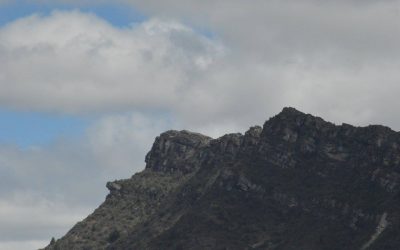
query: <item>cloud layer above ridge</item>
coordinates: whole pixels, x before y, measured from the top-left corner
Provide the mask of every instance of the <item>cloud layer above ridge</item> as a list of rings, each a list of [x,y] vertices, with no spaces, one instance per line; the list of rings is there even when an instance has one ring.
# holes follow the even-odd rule
[[[164,2],[152,1],[124,1],[154,18],[125,27],[115,27],[95,15],[76,11],[56,11],[48,16],[33,15],[16,21],[0,28],[0,66],[4,69],[0,74],[1,83],[0,104],[11,108],[79,114],[137,110],[158,111],[171,113],[189,128],[217,126],[229,123],[231,127],[244,128],[251,124],[262,122],[285,106],[293,106],[325,117],[333,121],[363,124],[380,122],[400,128],[400,121],[393,118],[397,101],[394,95],[400,88],[398,84],[400,77],[397,71],[400,63],[399,1],[329,1],[323,2],[314,0],[290,1],[253,1],[251,5],[246,1],[191,1],[169,0]]]

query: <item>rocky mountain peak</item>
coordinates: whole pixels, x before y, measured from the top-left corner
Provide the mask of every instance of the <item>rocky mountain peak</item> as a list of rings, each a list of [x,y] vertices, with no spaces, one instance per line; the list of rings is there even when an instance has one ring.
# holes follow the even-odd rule
[[[155,139],[152,148],[145,158],[146,165],[146,169],[150,169],[155,171],[172,172],[178,170],[185,172],[190,171],[189,166],[185,162],[193,156],[199,148],[206,146],[212,138],[201,134],[184,130],[180,131],[171,130],[163,133]]]
[[[276,116],[285,117],[302,116],[306,115],[306,114],[300,111],[293,107],[284,107],[281,112],[276,115]]]
[[[318,130],[319,129],[329,126],[331,126],[334,124],[324,121],[322,118],[314,116],[310,114],[306,114],[291,107],[285,107],[280,113],[265,122],[264,126],[264,130],[268,130],[281,127],[288,127],[302,129],[306,127],[312,127]]]
[[[245,134],[243,138],[243,142],[242,143],[243,147],[248,147],[254,145],[256,145],[259,141],[262,131],[262,127],[258,126],[254,126],[249,128],[249,130],[245,132]]]
[[[384,126],[358,127],[346,124],[336,125],[292,108],[284,108],[279,114],[266,121],[263,127],[253,126],[243,135],[239,133],[228,134],[216,139],[187,131],[168,131],[158,136],[146,158],[146,169],[129,179],[110,182],[106,185],[110,192],[105,201],[93,214],[75,226],[63,238],[51,243],[46,249],[56,250],[83,249],[120,250],[131,249],[234,249],[290,250],[295,249],[320,250],[353,249],[374,250],[400,250],[400,134]]]

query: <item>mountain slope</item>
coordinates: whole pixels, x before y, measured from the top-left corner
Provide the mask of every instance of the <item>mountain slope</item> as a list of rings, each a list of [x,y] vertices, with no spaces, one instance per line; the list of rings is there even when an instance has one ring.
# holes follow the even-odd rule
[[[167,131],[157,138],[146,158],[146,169],[129,179],[107,183],[110,193],[103,204],[90,216],[73,227],[64,237],[49,245],[45,249],[291,249],[400,249],[400,186],[400,135],[385,126],[355,127],[345,124],[338,126],[313,116],[302,113],[292,108],[285,108],[282,112],[268,120],[263,127],[252,127],[244,134],[229,134],[217,139],[186,131]]]

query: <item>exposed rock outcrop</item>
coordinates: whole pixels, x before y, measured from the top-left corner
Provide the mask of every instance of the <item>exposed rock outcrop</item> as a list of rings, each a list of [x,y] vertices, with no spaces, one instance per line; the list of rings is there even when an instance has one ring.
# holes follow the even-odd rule
[[[268,120],[262,128],[257,126],[251,128],[244,134],[229,134],[216,139],[186,131],[168,131],[157,137],[150,152],[146,155],[146,169],[129,179],[106,183],[110,193],[103,204],[84,220],[76,225],[62,238],[49,245],[45,249],[201,249],[302,249],[306,250],[335,249],[400,249],[400,134],[386,127],[380,126],[356,127],[346,124],[338,126],[292,108],[284,108],[282,112]]]

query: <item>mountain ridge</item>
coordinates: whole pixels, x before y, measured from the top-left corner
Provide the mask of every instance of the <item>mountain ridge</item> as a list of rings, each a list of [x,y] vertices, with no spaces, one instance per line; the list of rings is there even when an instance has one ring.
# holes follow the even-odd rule
[[[65,236],[49,245],[45,249],[303,249],[400,249],[399,209],[400,205],[400,133],[379,125],[356,127],[346,124],[338,125],[288,107],[264,123],[263,127],[254,126],[243,134],[228,134],[216,139],[188,131],[166,131],[156,138],[151,150],[146,156],[146,169],[128,179],[106,183],[110,192],[104,203],[83,221],[75,225]]]

